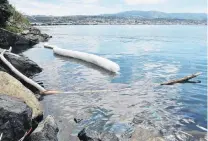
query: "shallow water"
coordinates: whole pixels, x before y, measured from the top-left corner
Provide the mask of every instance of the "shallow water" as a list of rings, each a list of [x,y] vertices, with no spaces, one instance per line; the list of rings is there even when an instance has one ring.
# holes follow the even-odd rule
[[[43,31],[53,36],[49,43],[63,48],[91,53],[105,57],[119,64],[121,69],[120,74],[113,75],[93,65],[77,60],[54,55],[52,50],[43,48],[43,44],[39,44],[23,53],[39,64],[44,69],[42,73],[36,75],[33,79],[39,82],[43,82],[46,89],[60,90],[73,92],[77,93],[63,94],[46,96],[42,102],[44,106],[46,115],[49,114],[53,115],[57,120],[60,128],[59,137],[61,141],[76,140],[73,136],[74,130],[76,126],[74,119],[79,112],[92,107],[102,108],[108,111],[111,115],[108,120],[116,124],[110,129],[115,129],[122,128],[121,124],[136,123],[136,119],[141,117],[145,120],[142,124],[146,127],[152,127],[158,130],[164,131],[164,136],[167,136],[178,130],[193,130],[205,132],[196,125],[207,128],[207,97],[206,93],[207,85],[207,73],[206,54],[207,50],[206,39],[206,26],[181,26],[183,25],[169,26],[156,25],[122,26],[105,25],[99,26],[76,26],[48,26],[39,27]],[[159,84],[168,80],[185,76],[197,72],[204,73],[194,80],[201,80],[201,83],[191,83],[177,84],[170,86],[160,86]]]

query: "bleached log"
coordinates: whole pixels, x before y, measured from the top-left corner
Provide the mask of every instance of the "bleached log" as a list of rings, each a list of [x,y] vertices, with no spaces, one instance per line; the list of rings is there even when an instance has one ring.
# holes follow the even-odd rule
[[[176,83],[182,83],[189,82],[187,81],[198,76],[202,74],[203,73],[199,72],[185,77],[183,77],[183,78],[170,81],[169,82],[161,83],[161,85],[172,85]]]
[[[65,49],[62,49],[58,47],[51,45],[45,44],[44,47],[48,48],[52,48],[54,53],[62,56],[75,58],[78,59],[94,64],[107,70],[115,73],[119,72],[120,68],[119,65],[114,62],[111,61],[105,58],[92,54],[76,51],[69,50]]]
[[[14,73],[19,77],[25,81],[26,82],[38,89],[41,93],[42,92],[46,91],[44,88],[37,83],[35,82],[31,79],[27,77],[20,72],[8,61],[7,60],[4,56],[4,54],[6,50],[3,50],[0,55],[0,58],[5,65]]]

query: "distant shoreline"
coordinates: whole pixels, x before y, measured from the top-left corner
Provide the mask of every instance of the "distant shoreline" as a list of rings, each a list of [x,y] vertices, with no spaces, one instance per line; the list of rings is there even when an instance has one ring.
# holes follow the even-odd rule
[[[91,15],[86,15],[56,16],[36,15],[30,16],[26,15],[26,16],[31,23],[37,23],[34,25],[207,25],[207,14],[205,13],[168,13],[157,11],[124,11],[126,12],[122,12],[113,14]]]
[[[40,24],[33,23],[30,25],[35,26],[50,26],[65,25],[139,25],[137,26],[142,25],[188,25],[186,26],[191,25],[206,26],[207,26],[207,22],[206,24],[63,24],[59,23],[51,24],[44,24],[46,23]]]

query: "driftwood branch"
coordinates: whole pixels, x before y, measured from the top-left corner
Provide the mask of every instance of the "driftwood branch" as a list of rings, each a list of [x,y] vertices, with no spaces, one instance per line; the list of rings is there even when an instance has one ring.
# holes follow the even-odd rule
[[[185,77],[183,77],[183,78],[170,81],[169,82],[161,83],[161,85],[172,85],[176,83],[188,83],[189,81],[189,80],[198,76],[202,74],[203,73],[199,72]],[[196,81],[190,81],[192,83],[200,83],[200,81],[194,82]]]

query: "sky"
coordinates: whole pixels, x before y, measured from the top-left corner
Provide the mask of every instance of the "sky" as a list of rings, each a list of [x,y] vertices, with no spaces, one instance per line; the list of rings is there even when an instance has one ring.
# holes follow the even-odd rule
[[[10,3],[18,10],[22,13],[29,15],[52,15],[56,16],[75,15],[96,15],[101,14],[116,13],[124,11],[136,10],[149,11],[153,11],[151,10],[173,13],[207,13],[207,0],[9,0]]]

